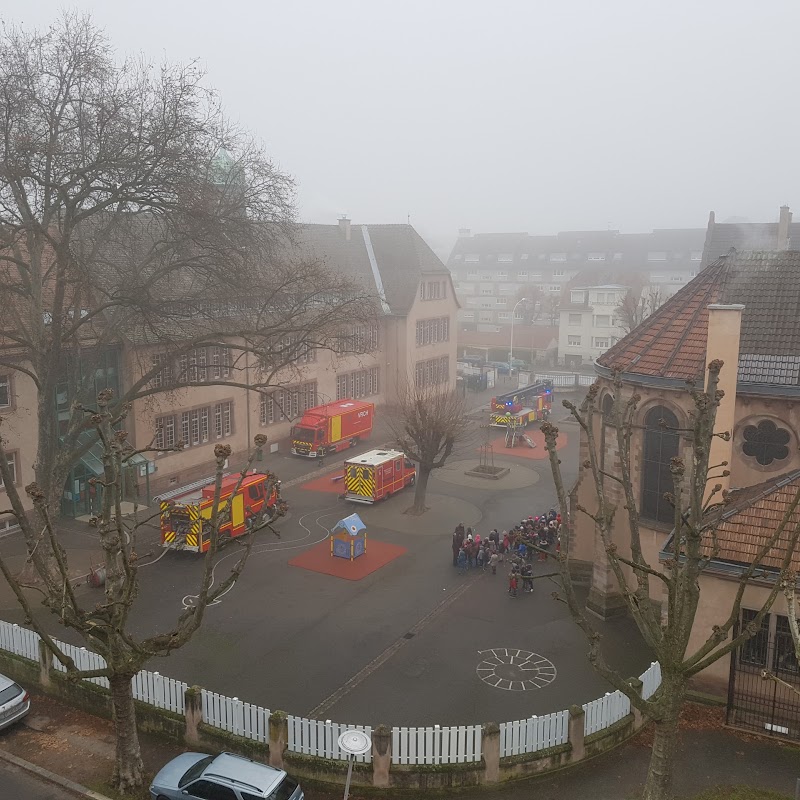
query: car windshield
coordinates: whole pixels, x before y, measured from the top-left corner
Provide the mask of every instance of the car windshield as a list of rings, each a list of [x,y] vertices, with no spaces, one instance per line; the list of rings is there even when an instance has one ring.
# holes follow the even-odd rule
[[[310,429],[302,427],[296,427],[294,434],[294,440],[310,443],[314,441],[314,431]]]
[[[214,756],[208,756],[191,766],[178,781],[178,787],[182,788],[192,781],[198,778],[209,764],[214,760]]]
[[[287,776],[281,782],[272,793],[268,796],[267,800],[289,800],[289,799],[297,788],[298,784],[297,782]]]
[[[4,705],[23,693],[23,689],[17,684],[15,683],[0,691],[0,705]]]

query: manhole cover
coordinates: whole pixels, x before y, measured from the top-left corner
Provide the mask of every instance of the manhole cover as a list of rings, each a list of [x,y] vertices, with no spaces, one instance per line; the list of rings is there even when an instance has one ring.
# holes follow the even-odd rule
[[[483,659],[477,666],[476,671],[481,680],[495,688],[514,691],[522,691],[542,688],[554,680],[557,673],[555,666],[550,660],[530,651],[512,648],[494,648],[478,652]]]

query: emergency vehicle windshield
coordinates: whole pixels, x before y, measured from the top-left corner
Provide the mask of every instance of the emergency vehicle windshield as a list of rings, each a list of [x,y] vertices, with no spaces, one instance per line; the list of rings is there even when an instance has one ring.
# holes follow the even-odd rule
[[[292,435],[294,440],[309,443],[314,443],[315,430],[302,427],[296,427],[294,430]]]

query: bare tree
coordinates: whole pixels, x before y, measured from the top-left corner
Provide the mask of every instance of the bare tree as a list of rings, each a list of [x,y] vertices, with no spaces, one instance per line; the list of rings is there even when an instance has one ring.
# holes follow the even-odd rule
[[[792,570],[786,572],[781,582],[781,589],[786,602],[788,626],[793,646],[795,659],[800,664],[800,623],[798,623],[797,600],[797,587],[798,577],[796,572]],[[787,689],[800,698],[800,686],[780,678],[772,669],[764,669],[761,674],[763,679],[772,681]]]
[[[632,288],[628,290],[621,304],[615,311],[619,326],[625,334],[629,333],[661,306],[664,301],[660,287],[653,285],[649,285],[641,289]]]
[[[110,391],[100,392],[96,409],[82,409],[95,428],[103,449],[102,506],[97,525],[106,574],[104,602],[95,604],[94,596],[79,597],[70,578],[68,554],[58,541],[45,494],[35,482],[24,488],[35,504],[36,523],[26,514],[0,437],[0,473],[12,507],[1,512],[15,516],[27,539],[36,543],[28,557],[40,582],[34,587],[27,586],[14,576],[4,558],[0,556],[0,570],[13,590],[29,621],[53,656],[66,668],[68,680],[105,676],[109,682],[116,737],[116,759],[112,783],[123,793],[138,788],[144,781],[131,679],[154,657],[163,657],[187,643],[202,624],[206,607],[225,593],[239,577],[251,552],[254,532],[265,525],[261,523],[236,540],[242,544],[241,555],[224,580],[213,588],[212,572],[221,542],[220,527],[230,520],[230,505],[220,501],[223,471],[231,447],[217,444],[213,506],[207,529],[210,545],[206,553],[196,602],[181,613],[171,630],[137,640],[129,629],[128,620],[139,590],[137,545],[139,532],[148,519],[124,519],[121,506],[123,469],[136,451],[128,444],[126,432],[111,425],[119,418],[109,410]],[[105,668],[83,671],[62,651],[35,614],[26,587],[42,594],[41,604],[56,617],[61,625],[76,630],[90,648],[105,658]],[[256,436],[256,448],[239,477],[240,484],[267,438]],[[269,473],[267,497],[276,483],[276,477]]]
[[[439,384],[409,385],[401,395],[395,406],[389,410],[388,421],[389,428],[398,446],[408,457],[419,464],[413,505],[406,513],[419,515],[428,510],[425,504],[429,479],[432,471],[444,466],[457,443],[463,439],[467,431],[469,422],[464,399],[446,383]]]
[[[701,577],[719,550],[716,536],[727,497],[716,480],[728,464],[709,464],[712,443],[715,437],[728,438],[730,433],[714,431],[716,415],[722,393],[718,388],[721,360],[709,363],[706,391],[688,387],[694,404],[690,430],[682,431],[691,440],[691,459],[672,458],[671,468],[673,488],[667,499],[674,509],[672,534],[667,546],[671,556],[661,564],[647,562],[644,552],[631,450],[637,431],[634,422],[641,397],[615,378],[613,409],[606,415],[606,425],[613,426],[614,448],[618,453],[613,469],[603,466],[601,451],[605,444],[597,438],[600,416],[596,403],[598,386],[592,386],[580,408],[565,400],[564,404],[580,427],[588,456],[582,465],[597,501],[593,509],[577,505],[577,513],[589,518],[589,529],[597,532],[626,607],[661,666],[662,684],[653,696],[645,701],[631,684],[608,666],[601,651],[599,634],[595,631],[575,593],[570,576],[570,552],[575,520],[571,521],[558,559],[565,602],[590,643],[589,660],[601,676],[630,698],[632,704],[655,722],[655,734],[644,795],[645,800],[666,800],[670,795],[677,743],[679,714],[692,678],[757,633],[786,576],[800,532],[800,525],[790,519],[800,500],[799,492],[783,519],[750,564],[741,567],[737,591],[728,611],[700,645],[689,652],[690,639],[701,598]],[[787,542],[779,579],[774,581],[755,618],[736,634],[744,591],[754,577],[764,578],[763,561],[782,536]],[[542,425],[563,519],[569,519],[569,502],[556,449],[558,428],[547,422]],[[617,513],[624,515],[625,541],[614,541],[612,534]],[[661,587],[664,599],[661,613],[653,603],[653,586]]]
[[[317,348],[344,350],[357,340],[341,327],[341,319],[371,324],[371,298],[351,278],[333,273],[296,239],[293,181],[273,164],[259,143],[226,121],[216,96],[205,88],[198,65],[150,64],[135,58],[119,63],[106,38],[87,17],[67,12],[45,33],[4,26],[0,41],[0,291],[4,303],[0,334],[0,368],[34,384],[37,397],[38,440],[34,467],[36,482],[54,514],[69,470],[83,451],[92,445],[92,426],[78,409],[108,385],[108,356],[138,348],[142,355],[109,407],[118,410],[135,398],[168,390],[167,364],[174,384],[218,383],[221,377],[192,364],[191,354],[202,347],[226,347],[232,352],[225,383],[255,389],[279,384],[300,358]],[[259,366],[255,380],[244,364]]]

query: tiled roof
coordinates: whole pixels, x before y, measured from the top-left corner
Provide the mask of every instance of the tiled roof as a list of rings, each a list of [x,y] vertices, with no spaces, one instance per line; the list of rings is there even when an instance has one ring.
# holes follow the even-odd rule
[[[760,550],[774,534],[800,488],[800,470],[748,488],[732,492],[733,503],[726,506],[716,530],[718,550],[715,560],[746,564],[752,563]],[[796,525],[800,524],[800,506],[793,512],[779,539],[760,563],[764,567],[776,569],[780,567]],[[800,570],[800,549],[796,549],[792,559],[791,569]],[[705,553],[712,556],[710,536]]]
[[[779,223],[718,223],[714,222],[709,228],[703,252],[703,264],[709,264],[729,252],[732,248],[741,251],[760,251],[775,250],[780,248],[781,244],[778,240]],[[789,223],[789,229],[790,249],[800,249],[800,223]]]
[[[706,349],[708,321],[707,305],[714,303],[744,304],[740,343],[739,382],[800,386],[800,251],[742,252],[733,251],[701,271],[699,275],[670,298],[655,313],[598,359],[601,366],[645,376],[702,381],[707,358]]]

